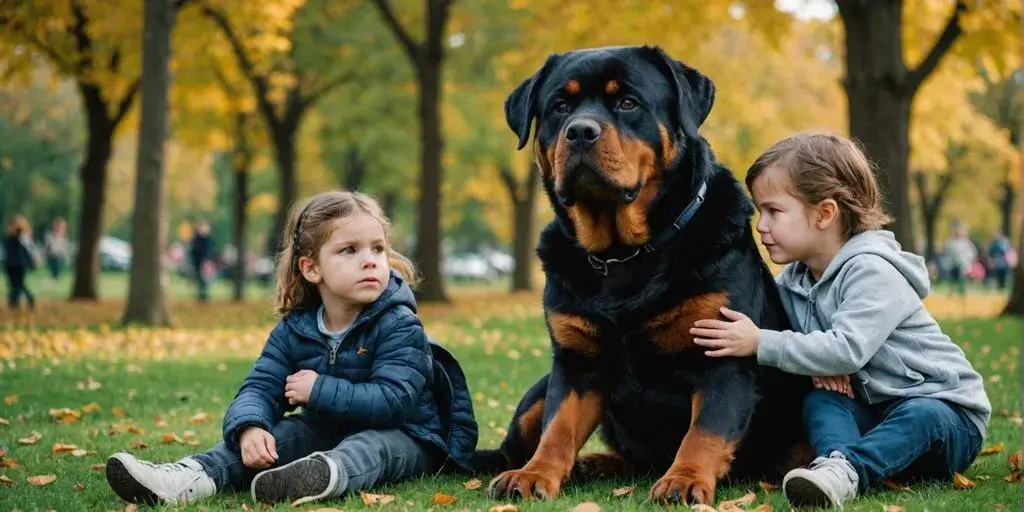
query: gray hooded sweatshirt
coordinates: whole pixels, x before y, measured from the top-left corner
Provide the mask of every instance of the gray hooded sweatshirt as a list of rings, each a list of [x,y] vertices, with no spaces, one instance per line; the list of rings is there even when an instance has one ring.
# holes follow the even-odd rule
[[[923,257],[903,251],[891,232],[878,230],[861,233],[851,238],[827,266],[819,281],[815,282],[808,267],[799,262],[787,266],[777,279],[783,303],[793,326],[798,332],[761,330],[757,362],[794,374],[816,376],[850,375],[857,398],[869,404],[905,397],[928,397],[942,399],[961,406],[982,435],[986,435],[991,406],[980,376],[965,357],[964,352],[945,335],[921,302],[929,293],[930,281]]]

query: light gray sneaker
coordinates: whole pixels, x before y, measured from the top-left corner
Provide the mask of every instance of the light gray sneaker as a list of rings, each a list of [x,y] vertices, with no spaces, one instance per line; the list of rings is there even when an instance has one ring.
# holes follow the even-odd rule
[[[138,459],[131,454],[120,452],[109,457],[106,466],[106,476],[109,486],[123,499],[131,503],[141,503],[150,504],[163,503],[181,505],[195,502],[216,494],[216,486],[214,481],[205,471],[200,463],[191,458],[186,458],[174,463],[156,464]]]
[[[812,463],[809,469],[801,468],[790,470],[783,479],[783,493],[793,507],[829,507],[842,508],[844,501],[857,497],[858,493],[859,477],[855,469],[842,453],[834,451],[827,457],[818,457]]]
[[[252,499],[256,503],[272,503],[291,502],[292,507],[315,501],[329,498],[340,485],[345,486],[348,482],[340,482],[342,476],[336,463],[321,452],[316,452],[280,467],[267,470],[256,475],[251,484]]]

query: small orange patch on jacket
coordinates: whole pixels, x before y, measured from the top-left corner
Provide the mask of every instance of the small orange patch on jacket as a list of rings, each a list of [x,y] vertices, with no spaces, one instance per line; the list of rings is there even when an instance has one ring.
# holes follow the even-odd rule
[[[565,89],[569,95],[575,95],[580,93],[581,89],[580,83],[576,79],[572,79],[567,82]]]
[[[729,305],[730,301],[725,292],[711,292],[692,297],[681,304],[656,316],[647,322],[646,326],[649,339],[665,353],[675,353],[693,347],[693,336],[688,332],[695,322],[701,319],[721,319],[720,307]]]
[[[619,88],[619,83],[615,80],[611,80],[606,83],[604,91],[608,94],[612,95],[618,92]]]
[[[600,351],[597,340],[597,327],[591,322],[577,315],[552,312],[547,314],[547,319],[554,341],[562,348],[590,357],[596,356]]]

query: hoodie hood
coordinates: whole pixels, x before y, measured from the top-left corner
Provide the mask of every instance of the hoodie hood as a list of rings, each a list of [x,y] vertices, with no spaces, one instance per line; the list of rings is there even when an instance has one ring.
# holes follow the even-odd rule
[[[391,269],[388,285],[377,300],[365,306],[353,323],[351,329],[363,323],[372,321],[387,311],[393,308],[405,306],[415,314],[417,310],[413,291],[400,275]],[[286,323],[296,334],[313,339],[323,339],[318,327],[318,312],[319,306],[313,308],[298,310],[288,314],[284,319]]]
[[[871,230],[856,235],[846,242],[826,268],[818,282],[814,282],[809,268],[802,262],[791,264],[784,269],[779,281],[780,285],[803,296],[809,295],[812,289],[831,280],[847,261],[860,254],[872,254],[882,257],[891,264],[906,278],[920,298],[925,298],[930,290],[930,282],[928,270],[923,257],[903,250],[892,232],[884,230]]]

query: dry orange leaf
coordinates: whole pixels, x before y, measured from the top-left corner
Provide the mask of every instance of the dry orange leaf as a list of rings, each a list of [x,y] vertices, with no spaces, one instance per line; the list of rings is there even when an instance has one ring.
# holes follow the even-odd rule
[[[497,505],[490,508],[488,512],[518,512],[518,508],[514,505],[510,504],[504,504],[500,505]]]
[[[115,417],[122,418],[125,416],[125,412],[122,408],[118,407],[112,407],[111,410],[112,413]]]
[[[90,466],[90,469],[94,471],[104,471],[105,469],[105,465],[103,464],[95,464]]]
[[[733,512],[742,511],[746,507],[753,503],[756,498],[756,494],[752,492],[749,492],[742,497],[735,499],[721,502],[718,507],[720,512]]]
[[[886,512],[905,512],[905,508],[895,505],[888,505],[886,509]]]
[[[82,491],[85,489],[84,485],[80,483],[76,483],[73,487],[76,491]]]
[[[75,457],[80,457],[91,454],[97,454],[97,452],[95,451],[89,451],[81,449],[75,449],[70,452],[71,455]]]
[[[482,482],[478,479],[473,479],[463,483],[464,488],[467,490],[475,490],[481,488]]]
[[[52,453],[63,453],[72,452],[78,449],[77,445],[57,443],[52,446]]]
[[[1008,456],[1008,460],[1010,467],[1012,471],[1018,471],[1021,469],[1022,455],[1022,450],[1017,450],[1013,455]]]
[[[185,441],[175,433],[164,433],[161,437],[161,444],[170,444],[174,443],[185,444]]]
[[[1000,442],[996,444],[986,448],[981,451],[979,455],[991,455],[996,454],[1002,452],[1004,448],[1004,443]]]
[[[99,403],[93,402],[82,406],[82,412],[87,414],[97,412],[100,408]]]
[[[188,423],[194,425],[199,425],[205,423],[209,419],[209,415],[204,412],[199,412],[188,419]]]
[[[451,505],[456,501],[456,497],[448,495],[441,493],[435,493],[432,497],[432,503],[436,505],[443,506]]]
[[[392,495],[375,494],[364,492],[359,492],[365,506],[382,505],[386,505],[393,502],[396,498]]]
[[[8,419],[1,417],[0,418],[0,425],[3,425],[8,426],[10,423]]]
[[[49,484],[53,482],[57,479],[56,475],[50,474],[45,475],[40,475],[27,477],[26,479],[31,485],[39,487],[44,486]]]
[[[9,395],[4,397],[4,403],[7,405],[12,405],[18,402],[18,395]]]
[[[896,483],[889,479],[886,479],[882,482],[885,487],[895,490],[902,491],[911,491],[911,487],[900,485]]]
[[[42,435],[36,431],[32,431],[29,437],[19,439],[18,442],[23,445],[33,445],[37,443],[42,437]]]
[[[751,512],[773,512],[773,509],[771,505],[767,503],[765,503],[752,510]]]
[[[975,487],[977,485],[968,479],[963,475],[959,473],[955,473],[953,479],[954,487],[959,490],[964,490]]]
[[[131,442],[131,446],[136,449],[144,449],[148,448],[148,446],[145,442],[138,440]]]
[[[0,483],[1,483],[7,486],[11,486],[14,485],[14,481],[5,475],[0,475]]]
[[[612,493],[613,497],[622,497],[630,495],[634,491],[634,487],[625,486],[627,487],[621,487],[613,489]]]
[[[777,488],[774,484],[767,482],[763,481],[759,481],[759,485],[763,492],[768,493],[773,491]]]
[[[137,512],[138,509],[136,504],[129,504],[124,510],[123,512]]]
[[[599,505],[594,502],[584,502],[577,505],[571,509],[571,512],[601,512]]]
[[[1019,471],[1015,471],[1003,479],[1007,482],[1012,483],[1021,481],[1022,477],[1022,472]]]
[[[0,462],[0,466],[12,469],[16,469],[21,467],[17,460],[12,458],[3,458]]]

